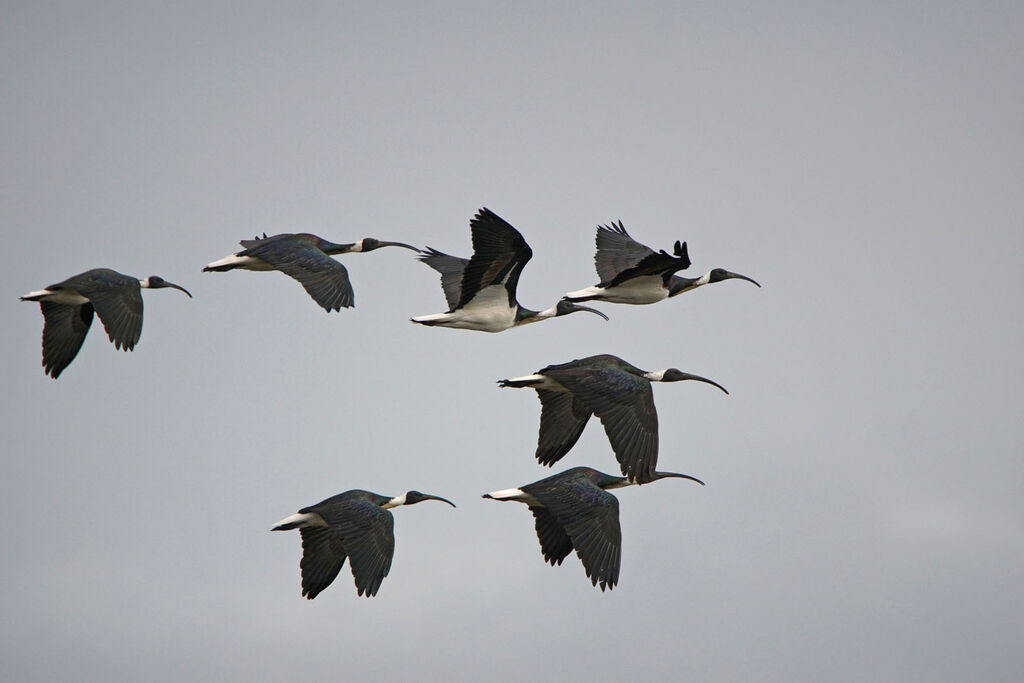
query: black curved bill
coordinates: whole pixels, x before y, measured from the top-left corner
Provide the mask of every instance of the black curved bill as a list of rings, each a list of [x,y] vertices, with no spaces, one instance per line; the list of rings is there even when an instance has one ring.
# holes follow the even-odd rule
[[[761,288],[761,285],[753,279],[744,275],[727,271],[725,273],[722,279],[739,279],[744,280],[756,285],[757,287]]]
[[[682,372],[681,375],[683,380],[691,380],[706,383],[714,386],[718,388],[722,391],[727,394],[729,393],[723,386],[714,381],[694,374]]]
[[[379,244],[381,247],[390,246],[401,247],[409,249],[418,252],[423,251],[418,248],[405,243],[384,241],[380,241]]]
[[[592,308],[570,302],[568,302],[572,304],[570,308],[570,312],[581,311],[585,311],[593,313],[601,317],[607,322],[610,318],[602,312]]]
[[[439,496],[435,496],[430,494],[419,493],[423,500],[435,500],[450,504],[453,508],[456,507],[454,503],[447,499]]]
[[[652,481],[663,478],[682,478],[691,480],[703,486],[705,483],[701,480],[693,476],[679,473],[669,472],[654,472],[652,475]]]
[[[165,280],[163,285],[166,287],[173,288],[183,292],[191,298],[193,297],[188,290],[183,287]]]

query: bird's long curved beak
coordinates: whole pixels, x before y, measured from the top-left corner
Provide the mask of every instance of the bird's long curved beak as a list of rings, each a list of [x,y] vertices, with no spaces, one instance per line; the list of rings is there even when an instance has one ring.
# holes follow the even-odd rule
[[[585,311],[593,313],[601,317],[606,321],[608,321],[609,317],[601,311],[585,306],[573,303],[567,299],[563,299],[568,305],[569,312]]]
[[[423,251],[418,248],[405,243],[385,241],[380,241],[379,244],[382,247],[390,246],[406,248],[418,252]]]
[[[712,380],[694,374],[682,372],[682,380],[694,380],[712,385],[718,388],[722,391],[727,394],[729,393],[723,386]]]
[[[193,297],[188,290],[183,287],[165,280],[164,282],[166,287],[173,288],[179,290],[183,292],[191,298]]]
[[[744,275],[727,271],[725,271],[725,275],[722,279],[739,279],[744,280],[756,285],[757,287],[761,288],[761,285],[753,279]]]
[[[703,481],[693,476],[679,473],[667,472],[654,472],[652,475],[652,481],[663,478],[682,478],[691,480],[703,486],[706,484]]]
[[[443,502],[448,504],[452,506],[453,508],[457,506],[449,500],[439,496],[435,496],[430,494],[421,494],[425,500],[435,500]]]

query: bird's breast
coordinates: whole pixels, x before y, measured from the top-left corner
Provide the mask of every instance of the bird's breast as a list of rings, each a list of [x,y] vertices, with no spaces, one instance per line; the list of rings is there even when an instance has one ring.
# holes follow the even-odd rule
[[[668,298],[669,292],[660,276],[643,276],[631,279],[621,284],[602,290],[601,299],[613,303],[619,303],[637,305],[653,304]]]

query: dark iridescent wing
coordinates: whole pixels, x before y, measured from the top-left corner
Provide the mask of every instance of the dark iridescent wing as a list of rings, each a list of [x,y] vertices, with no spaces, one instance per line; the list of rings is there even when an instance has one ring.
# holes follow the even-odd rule
[[[612,287],[634,278],[653,275],[659,275],[666,278],[675,272],[690,267],[690,262],[685,243],[675,242],[675,256],[663,251],[656,252],[631,238],[620,221],[617,225],[601,226],[597,228],[595,263],[602,287]]]
[[[653,250],[631,238],[620,221],[618,224],[613,223],[609,226],[598,226],[596,236],[595,266],[599,277],[602,282],[613,280],[620,272],[633,267],[644,258],[657,254]]]
[[[515,228],[488,209],[482,208],[471,221],[472,240],[474,251],[466,266],[463,274],[460,297],[457,308],[462,308],[474,298],[481,289],[491,285],[504,284],[508,291],[510,307],[515,303],[515,292],[522,269],[532,256],[532,251],[522,236]]]
[[[544,373],[561,384],[597,416],[601,421],[620,466],[622,473],[627,477],[642,483],[650,481],[650,474],[654,471],[658,454],[658,421],[650,382],[643,378],[610,366],[570,367],[566,365],[544,368]]]
[[[551,466],[569,452],[580,437],[592,413],[583,402],[575,398],[573,393],[539,389],[537,393],[542,405],[536,458],[543,465]]]
[[[523,490],[536,497],[568,536],[594,586],[600,584],[601,589],[612,588],[617,584],[621,557],[621,531],[618,515],[618,501],[614,496],[588,481],[580,480],[549,487],[533,485],[523,486]],[[561,550],[564,545],[552,545],[553,549]]]
[[[309,599],[313,599],[334,581],[344,564],[347,554],[344,546],[336,531],[330,527],[301,527],[303,555],[300,564],[302,580],[302,594]]]
[[[245,250],[244,255],[255,257],[298,281],[317,304],[329,312],[354,305],[354,294],[346,268],[314,245],[302,240],[296,240],[294,235],[280,235],[255,241],[253,245]]]
[[[441,274],[441,283],[450,311],[454,311],[458,305],[461,298],[463,273],[470,260],[449,255],[429,247],[419,255],[419,259]]]
[[[139,280],[107,269],[98,269],[81,275],[69,286],[88,298],[111,340],[117,349],[132,350],[140,339],[143,323],[143,302]]]
[[[358,594],[370,597],[376,594],[384,578],[389,573],[394,551],[393,517],[390,512],[369,501],[358,500],[339,503],[338,509],[320,513],[340,537],[347,552]]]
[[[93,306],[88,303],[81,305],[67,305],[46,301],[40,301],[41,310],[44,317],[44,325],[42,337],[42,364],[46,373],[56,379],[72,361],[80,350],[93,319]]]
[[[547,508],[531,506],[530,509],[535,518],[535,528],[545,560],[553,565],[561,564],[564,559],[573,549],[572,541],[566,532]]]

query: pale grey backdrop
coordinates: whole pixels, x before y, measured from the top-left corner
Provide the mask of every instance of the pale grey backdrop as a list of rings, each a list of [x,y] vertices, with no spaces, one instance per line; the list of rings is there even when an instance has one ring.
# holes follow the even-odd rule
[[[1017,680],[1024,660],[1021,344],[1024,12],[1018,3],[541,3],[173,3],[3,3],[0,7],[0,177],[3,471],[0,481],[0,676],[2,680],[321,680],[345,678],[864,681]],[[469,217],[486,205],[520,228],[536,252],[521,281],[520,300],[536,309],[593,282],[594,226],[621,218],[635,237],[659,249],[688,239],[695,274],[718,265],[757,278],[765,288],[729,281],[650,307],[604,306],[612,322],[582,314],[498,335],[414,327],[406,319],[446,308],[435,274],[402,249],[347,256],[358,308],[327,316],[283,274],[199,272],[255,232],[312,231],[339,243],[371,235],[469,255]],[[546,477],[532,457],[540,406],[532,392],[496,389],[493,381],[602,351],[618,354],[648,370],[674,366],[723,382],[731,396],[694,383],[657,386],[663,467],[705,478],[707,488],[671,481],[619,491],[624,541],[621,583],[611,594],[592,589],[575,557],[557,569],[544,565],[526,507],[480,500],[481,493]],[[348,572],[312,603],[299,597],[299,535],[268,532],[276,519],[353,486],[395,495],[413,487],[454,499],[458,510],[431,503],[397,510],[395,564],[376,599],[357,598]],[[16,296],[96,266],[179,281],[196,296],[147,291],[144,335],[134,354],[115,352],[98,325],[58,382],[41,373],[39,309]],[[602,431],[593,424],[563,464],[616,468]]]

